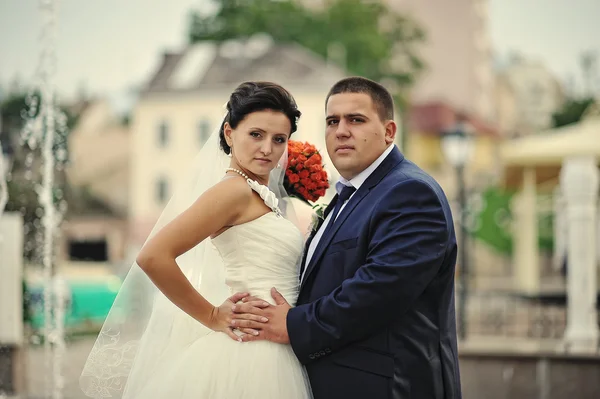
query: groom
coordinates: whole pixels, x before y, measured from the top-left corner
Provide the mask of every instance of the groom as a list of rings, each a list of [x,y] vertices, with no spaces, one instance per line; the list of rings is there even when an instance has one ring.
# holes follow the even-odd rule
[[[296,307],[291,307],[274,288],[273,293],[276,305],[262,309],[254,299],[235,306],[236,315],[231,326],[260,330],[258,336],[246,335],[244,341],[264,339],[291,345],[297,357],[306,367],[315,399],[361,399],[365,398],[424,399],[461,399],[454,306],[454,278],[457,247],[450,208],[444,193],[435,180],[406,158],[393,144],[397,128],[393,118],[393,101],[389,92],[378,83],[359,77],[342,79],[331,88],[326,100],[326,143],[329,156],[342,177],[336,185],[337,193],[325,212],[325,218],[308,239],[301,268],[301,285]],[[267,323],[256,322],[256,315],[268,317]]]

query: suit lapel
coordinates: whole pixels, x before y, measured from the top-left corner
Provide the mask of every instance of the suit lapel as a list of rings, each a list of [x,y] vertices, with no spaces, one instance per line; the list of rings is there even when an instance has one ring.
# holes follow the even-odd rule
[[[322,236],[308,265],[303,278],[303,283],[306,281],[310,274],[315,268],[315,267],[320,260],[331,241],[340,227],[351,212],[366,195],[368,193],[369,189],[365,187],[361,187],[361,189],[354,194],[339,215],[333,227],[327,235]],[[330,219],[329,223],[333,223],[334,221]]]
[[[337,201],[338,195],[336,194],[332,200],[325,209],[323,213],[323,218],[319,218],[319,221],[316,227],[312,230],[310,235],[305,244],[301,263],[300,268],[299,279],[301,279],[303,274],[306,267],[305,263],[311,243],[317,233],[323,224],[327,216],[331,211],[335,205]]]
[[[372,187],[378,184],[390,171],[394,167],[400,163],[404,158],[401,152],[395,147],[392,151],[367,179],[357,192],[351,198],[338,216],[337,221],[327,236],[322,236],[308,265],[305,266],[306,270],[302,279],[301,290],[310,275],[315,269],[322,256],[339,229],[355,208],[367,195]],[[337,194],[327,208],[324,215],[333,208],[337,199]],[[306,256],[310,243],[308,243],[304,256],[303,265],[306,260]],[[310,239],[314,238],[314,233]]]

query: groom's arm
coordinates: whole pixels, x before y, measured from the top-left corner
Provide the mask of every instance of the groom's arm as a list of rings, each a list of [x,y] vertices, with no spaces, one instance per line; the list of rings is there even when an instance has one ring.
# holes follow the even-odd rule
[[[387,326],[408,310],[436,275],[444,259],[449,234],[449,230],[441,202],[434,190],[426,183],[415,180],[407,180],[396,185],[380,199],[370,224],[372,235],[365,265],[360,266],[352,278],[346,280],[331,294],[311,303],[290,309],[287,318],[287,330],[291,344],[299,360],[305,364],[311,361],[311,354],[322,352],[330,353],[352,342],[363,339]]]

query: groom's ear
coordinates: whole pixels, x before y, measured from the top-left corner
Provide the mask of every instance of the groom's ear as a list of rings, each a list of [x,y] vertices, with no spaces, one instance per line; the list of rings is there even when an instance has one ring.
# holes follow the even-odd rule
[[[385,124],[385,136],[386,144],[390,144],[394,142],[397,130],[397,125],[394,120],[388,120]]]

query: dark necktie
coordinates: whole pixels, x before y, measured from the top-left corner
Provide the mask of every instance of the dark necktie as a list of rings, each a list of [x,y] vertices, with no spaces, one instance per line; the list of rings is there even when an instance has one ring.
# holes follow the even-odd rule
[[[322,236],[323,237],[327,236],[334,225],[338,215],[341,209],[344,204],[356,190],[356,188],[349,186],[344,186],[344,187],[338,197],[330,218],[329,222]]]

